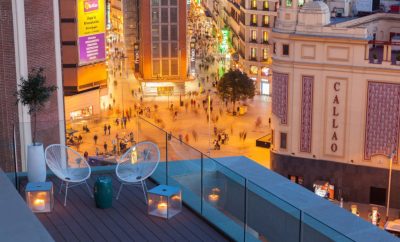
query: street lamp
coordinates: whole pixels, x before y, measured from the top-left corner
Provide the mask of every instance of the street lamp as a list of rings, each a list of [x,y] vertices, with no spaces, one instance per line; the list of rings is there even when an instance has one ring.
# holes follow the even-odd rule
[[[396,153],[396,147],[390,155],[389,158],[389,173],[388,190],[387,198],[386,215],[386,221],[388,221],[389,213],[390,200],[391,188],[391,181],[392,169],[393,159]]]

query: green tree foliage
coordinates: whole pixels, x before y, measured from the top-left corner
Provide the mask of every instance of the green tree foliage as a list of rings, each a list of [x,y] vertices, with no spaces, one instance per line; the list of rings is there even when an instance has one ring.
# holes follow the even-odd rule
[[[233,107],[235,111],[235,103],[240,100],[245,100],[249,98],[253,98],[255,94],[255,87],[253,81],[248,77],[246,73],[244,73],[239,70],[232,70],[231,68],[228,72],[223,75],[218,83],[217,89],[221,98],[225,101],[229,101],[233,103]]]
[[[17,103],[19,102],[25,106],[28,106],[28,113],[33,116],[34,121],[33,140],[33,144],[37,143],[36,142],[36,127],[37,113],[42,110],[45,104],[50,98],[53,92],[58,88],[54,85],[46,86],[46,77],[43,72],[45,70],[42,68],[34,69],[28,74],[28,78],[21,78],[21,82],[18,86],[18,91],[14,94],[17,98]]]

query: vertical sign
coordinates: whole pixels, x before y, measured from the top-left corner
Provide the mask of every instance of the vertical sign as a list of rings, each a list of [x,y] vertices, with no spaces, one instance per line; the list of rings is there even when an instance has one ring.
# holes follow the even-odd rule
[[[195,74],[196,70],[195,69],[196,51],[195,46],[195,42],[191,42],[190,45],[190,70],[191,74]]]
[[[347,81],[342,79],[328,79],[327,84],[326,107],[326,118],[325,141],[324,150],[326,155],[340,156],[344,156],[345,140],[345,128],[346,106]]]
[[[139,46],[138,44],[134,44],[134,68],[136,72],[139,71],[139,59],[140,57]]]
[[[79,65],[83,65],[104,60],[106,59],[105,40],[105,0],[77,0],[78,35],[79,57]]]

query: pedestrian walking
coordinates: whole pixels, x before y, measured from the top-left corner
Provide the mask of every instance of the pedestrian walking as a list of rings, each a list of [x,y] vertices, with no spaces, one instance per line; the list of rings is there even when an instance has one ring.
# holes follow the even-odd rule
[[[108,127],[108,135],[110,135],[111,127],[111,125],[109,123],[107,129]]]
[[[107,150],[108,146],[105,140],[103,147],[104,147],[105,154],[106,152],[107,154]]]
[[[271,120],[270,116],[268,120],[269,128],[271,127]]]
[[[193,139],[194,139],[196,143],[197,141],[198,136],[196,131],[194,130],[192,130]]]
[[[84,153],[84,157],[87,162],[88,160],[88,152],[86,150]]]
[[[185,138],[185,142],[188,143],[189,143],[189,135],[190,134],[186,133]]]
[[[108,125],[104,124],[104,135],[106,135],[107,131],[107,126]]]
[[[243,136],[243,142],[245,142],[247,135],[247,131],[244,131]]]
[[[182,144],[182,140],[183,138],[182,134],[179,134],[179,137],[178,135],[180,143]]]
[[[97,143],[98,137],[96,133],[93,138],[96,145],[97,145]]]

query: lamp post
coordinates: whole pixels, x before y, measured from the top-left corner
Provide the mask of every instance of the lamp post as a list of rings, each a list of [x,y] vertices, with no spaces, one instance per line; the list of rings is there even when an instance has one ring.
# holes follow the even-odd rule
[[[395,148],[391,154],[390,153],[389,166],[389,173],[388,190],[387,198],[386,213],[386,221],[388,221],[389,213],[390,202],[391,188],[391,181],[392,169],[393,159],[395,155],[396,151],[396,149]]]

